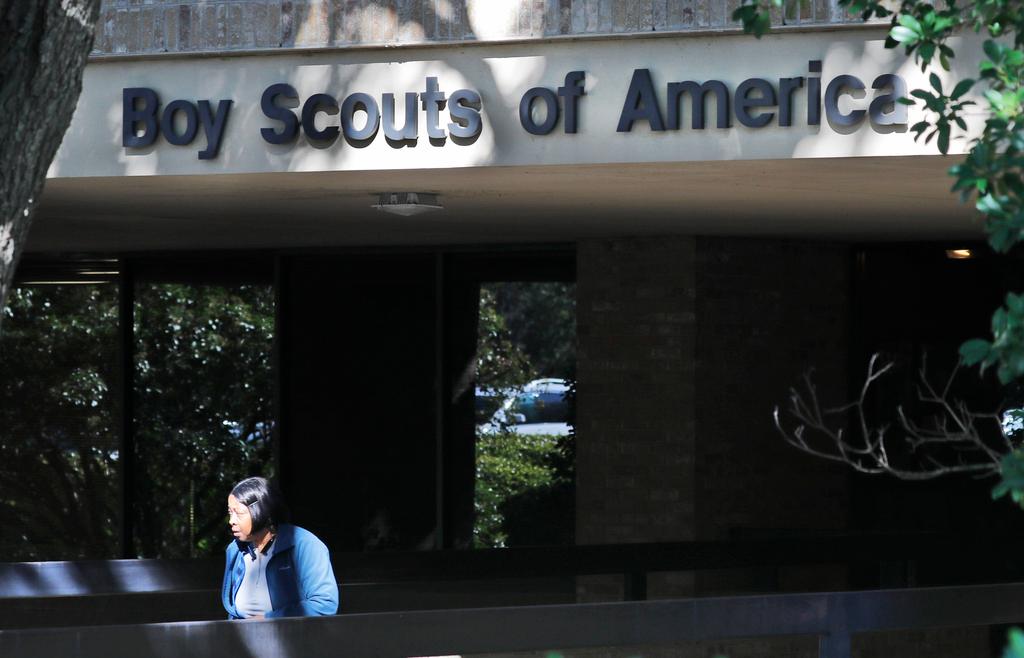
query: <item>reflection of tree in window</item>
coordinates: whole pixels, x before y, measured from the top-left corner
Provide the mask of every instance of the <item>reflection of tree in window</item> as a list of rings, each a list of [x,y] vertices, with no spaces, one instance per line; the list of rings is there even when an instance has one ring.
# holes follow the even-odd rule
[[[0,561],[114,558],[121,554],[121,500],[116,378],[118,334],[118,291],[115,283],[22,286],[12,290],[4,315],[0,350],[0,486]]]
[[[574,456],[572,431],[575,365],[575,285],[561,282],[500,282],[481,285],[478,331],[476,412],[478,427],[477,439],[474,547],[496,547],[533,544],[571,544],[574,537]]]
[[[136,291],[135,334],[135,430],[138,467],[134,547],[144,557],[179,557],[218,554],[226,542],[224,514],[226,487],[248,475],[273,476],[271,436],[273,421],[271,405],[273,388],[271,361],[274,320],[273,292],[270,285],[203,286],[175,284],[140,284]]]

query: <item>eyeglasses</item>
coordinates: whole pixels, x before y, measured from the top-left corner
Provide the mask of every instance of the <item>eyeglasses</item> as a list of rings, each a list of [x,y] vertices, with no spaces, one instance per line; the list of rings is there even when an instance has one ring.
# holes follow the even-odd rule
[[[249,511],[245,508],[235,509],[228,508],[227,512],[229,518],[233,517],[237,519],[249,515]]]

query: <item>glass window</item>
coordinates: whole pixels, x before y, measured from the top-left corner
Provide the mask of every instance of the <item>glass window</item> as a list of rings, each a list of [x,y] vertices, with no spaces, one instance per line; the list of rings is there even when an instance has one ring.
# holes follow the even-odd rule
[[[251,475],[273,476],[273,383],[274,295],[270,284],[224,285],[197,285],[177,283],[138,283],[135,293],[135,325],[134,386],[136,471],[134,513],[134,549],[140,557],[193,557],[220,554],[229,539],[225,523],[226,494],[231,483]]]
[[[57,285],[22,285],[11,290],[0,330],[0,475],[0,561],[19,561],[117,558],[121,553],[122,509],[117,367],[119,298],[117,283],[68,283]]]
[[[574,534],[574,451],[573,418],[575,387],[575,284],[560,282],[488,282],[481,285],[478,330],[476,408],[477,419],[474,547],[496,547],[544,544],[572,544]]]

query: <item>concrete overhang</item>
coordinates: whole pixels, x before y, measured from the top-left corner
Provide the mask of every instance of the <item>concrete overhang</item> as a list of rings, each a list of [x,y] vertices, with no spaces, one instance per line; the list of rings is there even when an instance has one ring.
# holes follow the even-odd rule
[[[414,245],[569,241],[594,237],[682,234],[772,236],[844,240],[909,240],[981,238],[981,229],[971,206],[959,203],[946,170],[956,157],[910,156],[607,165],[441,169],[436,170],[249,174],[244,175],[71,178],[49,180],[29,239],[29,252],[101,251],[106,252],[189,249],[293,248],[365,245]],[[377,193],[387,191],[437,192],[445,209],[416,217],[398,217],[372,209]]]

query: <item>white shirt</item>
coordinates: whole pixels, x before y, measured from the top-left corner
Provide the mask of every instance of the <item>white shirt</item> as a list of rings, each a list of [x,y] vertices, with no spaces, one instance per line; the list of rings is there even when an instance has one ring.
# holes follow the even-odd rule
[[[237,613],[244,618],[252,617],[258,614],[264,615],[272,610],[272,606],[266,578],[266,569],[274,550],[274,543],[270,544],[265,553],[255,550],[255,559],[247,552],[242,553],[241,558],[245,565],[245,574],[236,595],[235,606]]]

